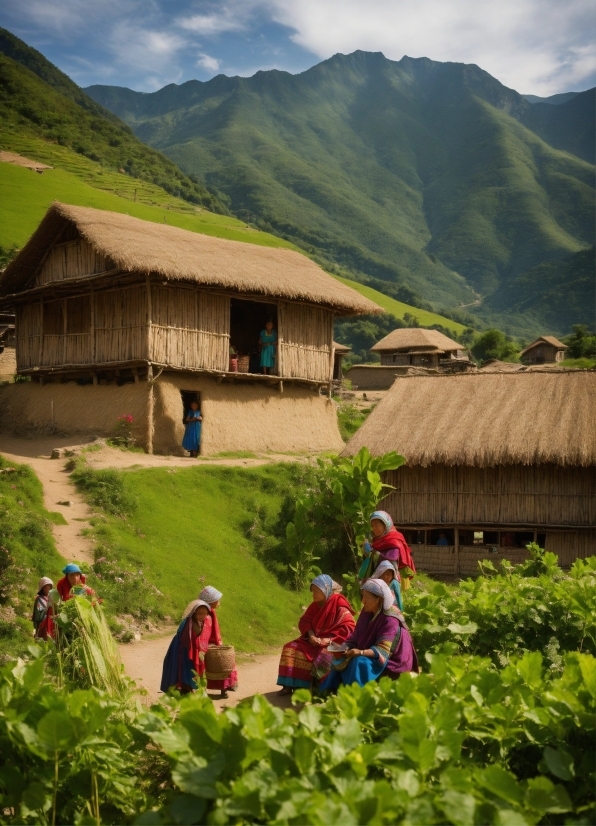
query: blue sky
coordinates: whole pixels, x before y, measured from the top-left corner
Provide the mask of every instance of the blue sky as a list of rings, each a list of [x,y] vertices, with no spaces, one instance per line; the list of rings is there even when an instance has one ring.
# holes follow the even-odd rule
[[[579,91],[596,85],[596,51],[593,38],[596,27],[596,2],[590,0],[380,0],[148,0],[0,0],[0,24],[36,48],[83,87],[96,83],[125,86],[142,91],[153,91],[169,83],[180,83],[193,78],[205,81],[217,74],[250,76],[259,70],[278,69],[298,73],[338,52],[349,53],[358,49],[383,52],[388,58],[398,60],[404,55],[477,64],[507,85],[523,93],[547,95],[565,91]]]

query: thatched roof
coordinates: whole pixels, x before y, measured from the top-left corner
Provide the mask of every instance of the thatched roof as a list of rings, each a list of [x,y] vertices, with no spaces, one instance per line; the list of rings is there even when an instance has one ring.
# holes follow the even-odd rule
[[[441,351],[446,352],[463,349],[462,345],[454,341],[438,331],[419,328],[401,328],[391,332],[371,348],[371,352],[378,352],[400,350],[406,350],[412,348],[426,348],[425,352]]]
[[[596,371],[497,373],[481,372],[452,376],[418,376],[397,378],[387,394],[348,443],[344,455],[353,455],[364,445],[376,456],[394,449],[405,456],[409,465],[447,464],[486,467],[504,464],[521,464],[596,465]]]
[[[567,349],[567,345],[563,343],[553,336],[541,336],[521,351],[520,355],[522,355],[534,347],[543,343],[546,343],[558,349]]]
[[[335,353],[343,355],[348,353],[352,351],[352,349],[350,346],[333,341],[333,348]]]
[[[232,291],[315,303],[328,306],[341,315],[381,313],[380,307],[330,276],[306,256],[288,249],[273,248],[213,237],[108,211],[54,203],[29,241],[0,277],[0,297],[26,289],[31,283],[36,267],[67,221],[75,227],[79,235],[123,271],[155,274],[174,281],[185,281]]]

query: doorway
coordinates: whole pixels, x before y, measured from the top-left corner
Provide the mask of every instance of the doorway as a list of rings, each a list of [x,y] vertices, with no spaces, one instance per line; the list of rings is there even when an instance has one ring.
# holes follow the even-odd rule
[[[232,298],[230,302],[230,345],[238,355],[248,357],[248,373],[260,373],[260,354],[258,344],[260,334],[268,321],[272,321],[276,332],[278,328],[277,319],[277,306],[273,304]]]
[[[188,414],[192,402],[196,402],[199,406],[199,412],[201,409],[201,394],[197,391],[181,390],[180,393],[182,401],[182,422],[186,427],[185,418]],[[199,445],[198,454],[200,455],[202,451],[202,437],[199,441]],[[202,432],[202,425],[201,430]]]

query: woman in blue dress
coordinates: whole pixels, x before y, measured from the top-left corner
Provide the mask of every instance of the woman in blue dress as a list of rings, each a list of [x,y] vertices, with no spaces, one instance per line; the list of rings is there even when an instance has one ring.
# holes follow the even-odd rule
[[[261,331],[259,340],[260,354],[260,363],[262,374],[268,374],[275,366],[277,339],[277,335],[272,321],[266,321],[265,329]]]
[[[198,402],[194,401],[190,403],[190,409],[185,419],[185,432],[182,444],[182,447],[189,452],[191,457],[197,457],[200,447],[201,430],[202,416],[200,412]]]

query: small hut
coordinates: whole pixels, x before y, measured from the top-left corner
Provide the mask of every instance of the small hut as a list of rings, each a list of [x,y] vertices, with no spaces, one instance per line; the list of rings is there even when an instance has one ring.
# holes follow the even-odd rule
[[[411,544],[417,566],[423,571],[456,575],[475,573],[479,559],[521,561],[527,557],[526,544],[532,540],[558,555],[562,566],[596,553],[596,371],[536,371],[519,373],[477,373],[454,376],[416,376],[399,378],[347,445],[343,454],[352,456],[364,445],[376,456],[394,449],[406,457],[407,465],[388,475],[385,481],[394,486],[383,502]]]
[[[419,328],[400,328],[391,332],[371,348],[371,352],[380,354],[382,366],[417,367],[445,370],[459,369],[464,371],[471,363],[466,349],[460,344],[436,330]]]
[[[18,375],[31,377],[32,382],[3,389],[0,422],[4,427],[49,427],[65,432],[109,433],[121,415],[134,415],[139,441],[150,451],[179,452],[183,429],[183,409],[193,400],[199,401],[204,418],[202,448],[206,454],[227,450],[310,450],[340,446],[333,403],[321,395],[321,389],[330,389],[334,371],[333,317],[382,312],[381,308],[331,277],[308,258],[296,252],[216,238],[115,213],[55,203],[27,244],[0,277],[0,309],[16,312],[16,354]],[[271,375],[260,375],[258,348],[259,333],[271,319],[278,334],[275,369]]]
[[[520,359],[524,365],[532,365],[555,364],[564,360],[567,345],[561,342],[553,336],[541,336],[520,352]]]

